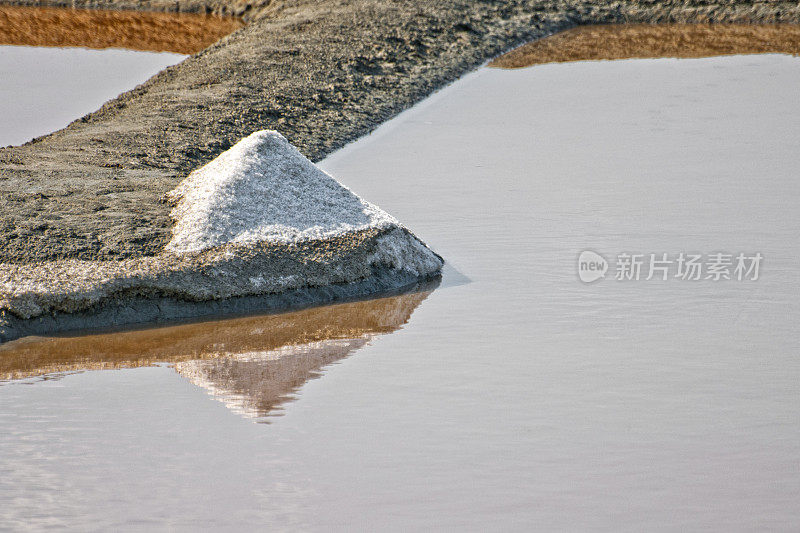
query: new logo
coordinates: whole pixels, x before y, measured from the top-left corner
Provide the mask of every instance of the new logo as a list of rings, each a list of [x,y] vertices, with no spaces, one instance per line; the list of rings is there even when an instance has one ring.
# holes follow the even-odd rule
[[[581,281],[585,283],[590,283],[605,277],[608,267],[608,263],[604,257],[592,251],[587,250],[580,253],[578,260],[578,274]]]

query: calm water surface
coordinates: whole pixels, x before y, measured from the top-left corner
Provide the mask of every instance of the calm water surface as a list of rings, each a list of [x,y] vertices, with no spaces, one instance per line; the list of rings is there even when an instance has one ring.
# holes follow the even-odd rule
[[[98,109],[107,101],[145,81],[165,67],[178,63],[188,56],[166,52],[147,52],[117,49],[92,50],[83,48],[53,48],[22,46],[0,46],[0,146],[17,145],[67,126],[70,122]]]
[[[438,290],[400,306],[388,329],[348,351],[318,379],[308,381],[268,424],[258,424],[218,397],[208,383],[189,380],[170,366],[77,373],[54,379],[13,382],[0,388],[0,523],[13,527],[67,526],[75,529],[240,528],[329,530],[430,528],[468,530],[796,530],[800,524],[800,285],[798,281],[800,181],[797,175],[800,134],[800,58],[766,55],[684,60],[663,59],[547,65],[512,71],[480,69],[322,162],[322,166],[360,194],[400,218],[472,282],[456,284],[452,269]],[[614,258],[617,253],[760,252],[765,257],[759,281],[615,281],[612,277],[587,286],[576,278],[576,258],[586,248]]]

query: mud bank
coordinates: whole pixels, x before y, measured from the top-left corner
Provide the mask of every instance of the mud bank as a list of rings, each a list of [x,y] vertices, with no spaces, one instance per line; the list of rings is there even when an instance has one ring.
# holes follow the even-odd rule
[[[439,275],[443,260],[387,213],[357,196],[307,159],[276,131],[260,131],[249,136],[208,164],[191,173],[166,199],[174,205],[171,216],[175,221],[171,240],[161,255],[114,261],[63,260],[28,264],[0,264],[0,340],[64,330],[88,329],[207,315],[288,308],[383,292]]]
[[[309,258],[294,250],[286,250],[280,255],[249,253],[257,257],[202,266],[196,263],[189,263],[185,272],[151,273],[151,280],[143,280],[135,270],[133,276],[124,271],[112,280],[112,287],[100,287],[93,290],[80,290],[73,294],[65,293],[63,287],[71,284],[64,280],[53,283],[54,290],[43,290],[34,297],[47,303],[43,307],[32,302],[28,295],[20,302],[8,302],[0,313],[0,343],[26,336],[83,330],[88,331],[146,324],[165,324],[202,317],[273,312],[403,291],[420,282],[439,280],[438,273],[418,274],[368,263],[364,251],[374,249],[374,242],[370,239],[360,247],[359,259],[346,255],[334,264],[323,262],[312,263],[311,269],[302,263]],[[250,276],[254,264],[260,264],[265,270],[274,272],[277,264],[284,268],[284,287],[263,287],[261,279]],[[355,281],[341,280],[342,269],[350,270],[346,273],[356,276]],[[363,265],[362,271],[353,271],[353,265]],[[337,255],[341,254],[340,244],[334,244]],[[232,287],[226,282],[239,281],[238,286]]]
[[[731,55],[777,53],[796,55],[800,54],[800,26],[795,25],[723,24],[670,24],[656,25],[631,24],[627,25],[602,25],[577,27],[524,45],[490,62],[488,66],[500,68],[521,68],[544,63],[592,60],[611,60],[641,58],[660,58],[664,57],[691,58]]]
[[[185,54],[197,53],[243,25],[238,18],[178,13],[160,13],[84,10],[14,6],[0,6],[0,45],[57,47],[116,48],[145,51],[164,51]]]
[[[52,283],[44,264],[63,271],[63,262],[79,261],[89,276],[94,269],[128,261],[157,261],[172,237],[171,206],[162,200],[189,172],[210,161],[252,131],[275,128],[312,160],[318,160],[483,62],[519,44],[581,24],[680,22],[798,22],[800,6],[793,2],[752,3],[748,2],[547,2],[543,1],[467,2],[299,1],[265,3],[136,2],[138,9],[242,14],[248,25],[178,65],[168,69],[60,131],[19,147],[0,149],[1,264],[12,283],[19,268],[27,272],[29,283],[63,289]],[[8,331],[19,331],[24,314],[6,308]],[[130,3],[75,1],[71,6],[130,8]],[[136,291],[131,287],[112,299],[120,306]],[[306,279],[308,289],[324,286]]]

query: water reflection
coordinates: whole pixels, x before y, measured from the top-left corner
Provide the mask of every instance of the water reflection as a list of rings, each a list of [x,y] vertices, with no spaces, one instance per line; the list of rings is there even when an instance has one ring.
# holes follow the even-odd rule
[[[292,394],[306,382],[321,376],[323,367],[346,357],[366,344],[376,334],[364,333],[361,337],[349,339],[331,339],[300,345],[292,345],[274,350],[237,355],[208,360],[195,360],[177,363],[174,369],[193,384],[206,389],[233,411],[247,418],[264,418],[286,402],[293,399]]]
[[[406,323],[415,309],[438,285],[437,281],[419,285],[404,294],[313,308],[279,314],[255,316],[150,329],[68,337],[28,337],[0,346],[0,381],[37,377],[46,379],[69,372],[145,366],[166,362],[174,364],[176,371],[194,384],[206,389],[235,412],[251,418],[263,418],[287,401],[306,381],[321,376],[323,367],[348,356],[377,336],[395,331]]]
[[[183,54],[192,54],[204,49],[226,35],[241,27],[243,23],[238,18],[182,13],[163,13],[7,6],[0,6],[0,45],[14,45],[46,47],[120,48],[143,51],[171,52]]]

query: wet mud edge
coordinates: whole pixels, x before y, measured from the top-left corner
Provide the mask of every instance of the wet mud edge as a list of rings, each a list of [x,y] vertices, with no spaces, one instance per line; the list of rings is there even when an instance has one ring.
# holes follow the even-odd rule
[[[379,268],[368,278],[353,283],[336,283],[324,286],[290,290],[275,294],[238,297],[207,301],[191,301],[168,297],[129,297],[108,300],[88,310],[76,313],[58,312],[26,320],[17,318],[4,311],[0,317],[0,344],[22,337],[61,334],[85,334],[170,325],[198,321],[296,310],[315,306],[431,290],[439,287],[441,275],[417,276],[395,269]]]

